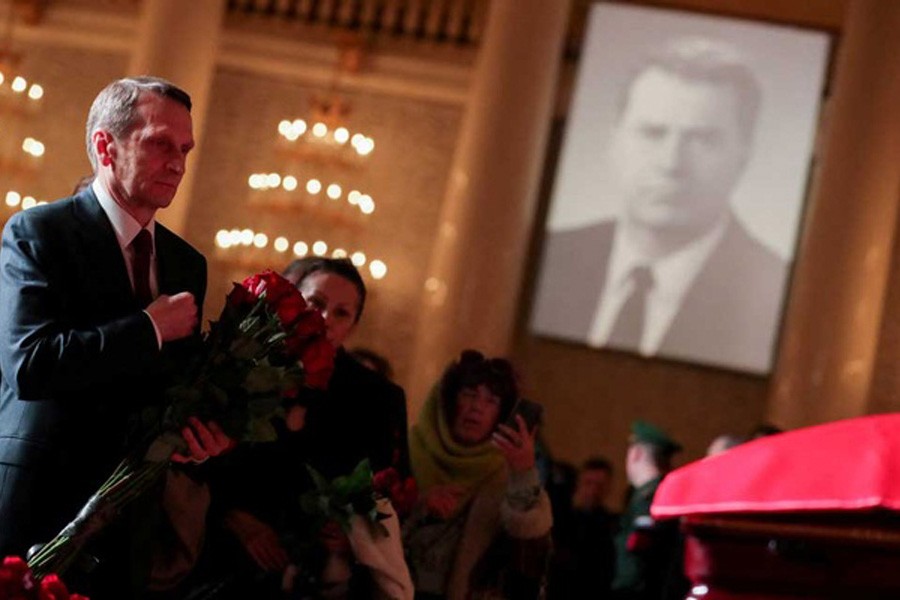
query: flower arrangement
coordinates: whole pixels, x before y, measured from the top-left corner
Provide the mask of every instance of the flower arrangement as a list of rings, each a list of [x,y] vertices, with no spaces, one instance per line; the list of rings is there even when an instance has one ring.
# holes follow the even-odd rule
[[[49,574],[39,579],[35,577],[28,565],[22,558],[15,556],[9,556],[4,559],[0,568],[0,599],[25,600],[90,600],[85,596],[70,593],[62,580],[56,574]]]
[[[186,369],[182,381],[168,389],[163,404],[148,410],[143,419],[143,440],[119,465],[111,476],[89,500],[76,518],[29,559],[29,565],[38,578],[52,572],[65,573],[87,541],[112,521],[129,502],[150,490],[166,471],[173,452],[184,452],[185,443],[180,433],[190,416],[204,421],[215,420],[231,439],[237,441],[271,441],[277,436],[271,422],[275,416],[283,416],[285,399],[297,398],[302,388],[325,388],[331,375],[335,350],[326,340],[324,322],[320,314],[308,306],[295,286],[272,271],[265,271],[236,284],[228,295],[219,319],[211,323],[193,363]]]
[[[348,474],[329,480],[307,463],[306,468],[313,482],[313,488],[299,497],[299,521],[292,532],[284,539],[294,566],[289,568],[284,588],[292,598],[314,598],[329,585],[350,576],[350,547],[355,543],[345,538],[370,539],[366,556],[355,556],[356,560],[365,565],[373,554],[385,553],[376,563],[382,571],[390,562],[390,558],[398,558],[404,574],[408,573],[402,559],[402,548],[397,520],[393,521],[394,532],[393,539],[385,522],[400,511],[393,504],[393,498],[397,497],[403,507],[415,498],[415,482],[411,477],[403,480],[392,466],[373,475],[368,458],[363,460]],[[354,525],[368,530],[361,538],[358,529],[354,534]],[[376,574],[376,584],[385,576]],[[387,577],[396,580],[396,573]]]
[[[411,475],[404,479],[394,467],[389,467],[380,471],[373,476],[373,485],[377,496],[389,499],[397,514],[399,519],[403,519],[411,513],[418,498],[418,491],[415,479]]]

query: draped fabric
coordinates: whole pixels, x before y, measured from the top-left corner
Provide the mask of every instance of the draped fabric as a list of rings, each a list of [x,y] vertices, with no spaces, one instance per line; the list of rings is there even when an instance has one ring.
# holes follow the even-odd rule
[[[900,510],[900,414],[885,414],[847,419],[822,425],[799,429],[749,442],[718,455],[703,459],[672,472],[664,479],[655,496],[651,512],[656,518],[701,514],[722,513],[866,510],[876,508]]]

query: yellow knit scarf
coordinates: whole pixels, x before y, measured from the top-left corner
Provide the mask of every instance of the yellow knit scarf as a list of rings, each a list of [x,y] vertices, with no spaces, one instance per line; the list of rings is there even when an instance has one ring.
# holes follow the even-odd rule
[[[410,456],[412,469],[420,492],[425,492],[430,488],[437,485],[453,484],[461,487],[465,490],[459,507],[463,507],[484,482],[496,475],[504,466],[503,456],[489,441],[473,446],[463,446],[453,439],[441,402],[439,385],[435,385],[430,393],[410,434]]]

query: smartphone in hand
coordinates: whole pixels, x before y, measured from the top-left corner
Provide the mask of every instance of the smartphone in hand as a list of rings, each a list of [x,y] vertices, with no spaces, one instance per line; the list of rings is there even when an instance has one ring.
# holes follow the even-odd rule
[[[519,398],[513,408],[510,414],[503,424],[513,429],[518,429],[518,425],[515,417],[518,415],[522,416],[528,430],[532,430],[541,423],[543,412],[543,405],[525,398]]]

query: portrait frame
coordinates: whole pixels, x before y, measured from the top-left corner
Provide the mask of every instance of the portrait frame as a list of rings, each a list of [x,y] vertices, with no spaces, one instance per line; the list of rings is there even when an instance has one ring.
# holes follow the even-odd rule
[[[622,3],[599,2],[590,6],[577,72],[543,227],[544,246],[539,249],[528,328],[533,335],[609,350],[634,352],[650,358],[666,359],[766,376],[774,365],[781,326],[815,158],[815,144],[825,100],[834,42],[833,32],[735,17]],[[716,341],[685,341],[680,348],[666,343],[666,327],[673,327],[683,312],[677,308],[666,325],[656,324],[656,342],[648,347],[617,346],[603,339],[601,305],[609,300],[608,284],[592,279],[590,260],[613,261],[602,253],[589,251],[590,259],[570,247],[564,259],[553,240],[561,233],[620,218],[624,212],[618,163],[610,158],[618,120],[635,73],[644,61],[663,46],[687,39],[704,39],[730,47],[756,77],[762,98],[754,126],[751,153],[729,196],[730,212],[750,237],[784,265],[779,284],[765,283],[766,316],[759,309],[745,318],[747,330],[765,329],[768,341],[754,338],[746,344],[756,350],[729,351],[742,345],[739,330],[722,336],[726,348],[715,348]],[[727,312],[728,301],[707,299],[702,309]],[[563,279],[557,272],[570,263],[580,263]],[[577,323],[564,323],[566,310],[578,314]],[[583,296],[577,301],[566,298],[566,294]],[[700,332],[710,340],[714,332]],[[595,313],[586,321],[584,316],[593,309]],[[602,290],[591,299],[591,290]],[[736,307],[731,315],[743,314]]]

